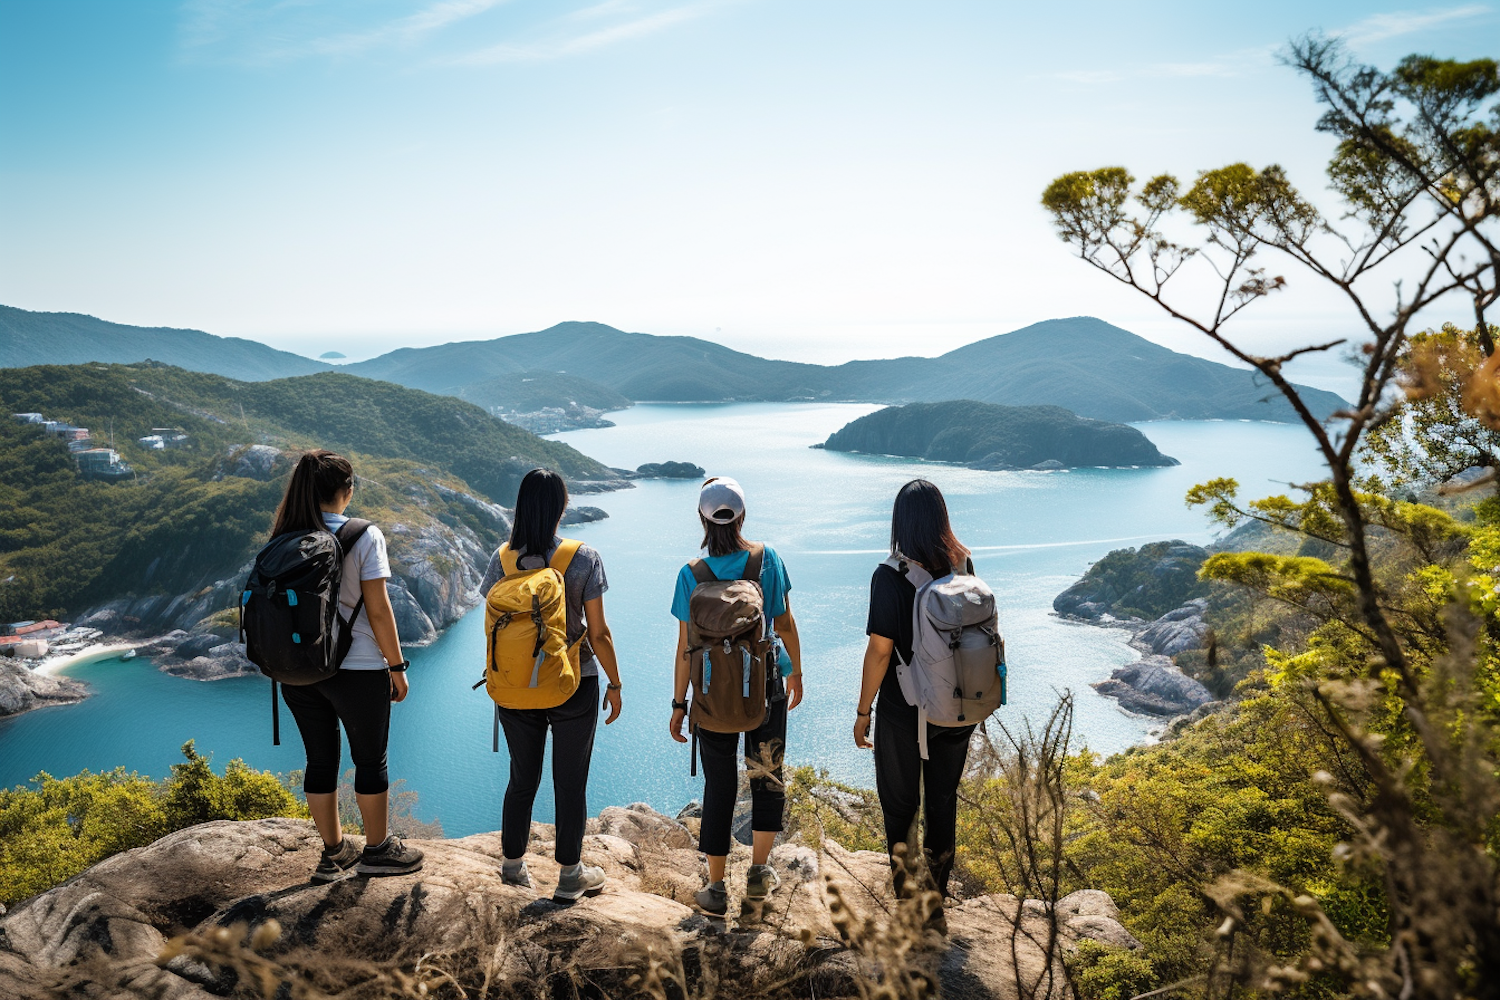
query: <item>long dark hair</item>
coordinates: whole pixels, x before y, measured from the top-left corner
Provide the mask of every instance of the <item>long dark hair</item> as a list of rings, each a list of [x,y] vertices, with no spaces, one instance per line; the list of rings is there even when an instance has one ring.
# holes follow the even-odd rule
[[[946,575],[950,569],[962,569],[970,552],[956,537],[951,527],[948,510],[943,495],[936,485],[927,480],[917,479],[905,484],[898,493],[894,504],[891,537],[891,549],[920,564],[936,577]]]
[[[551,547],[557,528],[568,503],[568,493],[564,480],[557,473],[545,468],[535,468],[526,474],[519,487],[509,545],[513,552],[544,557]]]
[[[744,514],[739,515],[733,522],[722,524],[711,521],[700,513],[700,519],[704,528],[703,547],[707,549],[710,556],[724,556],[750,548],[750,542],[745,539],[741,531],[744,520]]]
[[[315,449],[302,454],[288,479],[286,490],[275,515],[271,534],[273,538],[289,532],[319,530],[324,528],[321,505],[333,503],[337,497],[353,488],[355,478],[351,463],[341,455],[322,449]]]

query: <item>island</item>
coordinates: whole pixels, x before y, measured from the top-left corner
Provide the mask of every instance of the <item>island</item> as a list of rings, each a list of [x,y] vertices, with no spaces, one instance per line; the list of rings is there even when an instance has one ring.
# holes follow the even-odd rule
[[[1009,406],[964,400],[891,406],[853,421],[816,446],[835,451],[890,455],[962,464],[982,470],[1053,470],[1084,467],[1161,467],[1178,465],[1178,460],[1162,454],[1142,432],[1126,425],[1081,417],[1069,410],[1054,406]]]
[[[706,477],[706,470],[692,463],[685,462],[667,461],[669,462],[643,464],[636,469],[637,476],[641,478],[682,479],[702,479]]]

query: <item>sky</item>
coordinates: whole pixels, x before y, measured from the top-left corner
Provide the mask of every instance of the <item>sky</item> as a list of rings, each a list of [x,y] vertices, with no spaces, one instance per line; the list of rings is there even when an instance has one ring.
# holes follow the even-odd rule
[[[1307,85],[1276,59],[1288,40],[1312,30],[1340,35],[1355,57],[1385,67],[1412,51],[1464,58],[1500,55],[1500,11],[1486,4],[1274,1],[1255,4],[881,0],[390,0],[0,0],[0,304],[83,313],[123,323],[204,329],[314,356],[332,349],[362,359],[393,348],[499,336],[582,319],[647,333],[697,335],[762,355],[820,362],[934,353],[1050,318],[1092,314],[1183,351],[1220,356],[1149,303],[1068,254],[1038,202],[1047,181],[1068,170],[1123,164],[1141,177],[1241,162],[1282,164],[1315,197],[1330,149]],[[1255,350],[1355,332],[1347,305],[1289,270],[1289,290],[1247,312],[1238,333]],[[1299,362],[1298,377],[1333,386],[1343,378],[1335,358]]]

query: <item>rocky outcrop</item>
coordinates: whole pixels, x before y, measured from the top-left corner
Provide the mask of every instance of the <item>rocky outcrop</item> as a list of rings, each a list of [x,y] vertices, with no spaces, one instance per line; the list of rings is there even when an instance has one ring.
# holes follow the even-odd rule
[[[1153,655],[1114,670],[1110,679],[1091,685],[1100,693],[1117,699],[1123,709],[1134,713],[1167,717],[1187,714],[1215,700],[1211,692],[1199,682],[1187,676],[1165,656]]]
[[[233,445],[226,450],[226,458],[218,474],[220,478],[225,475],[268,481],[285,472],[290,464],[282,450],[265,444]]]
[[[36,673],[24,662],[0,658],[0,717],[13,715],[51,704],[68,704],[81,701],[87,694],[84,684],[64,677],[54,677]]]
[[[947,909],[949,936],[906,934],[901,954],[849,941],[889,925],[897,911],[884,854],[788,843],[771,854],[783,886],[764,906],[732,906],[730,921],[709,921],[687,905],[702,882],[702,865],[686,827],[643,806],[603,810],[585,841],[585,859],[604,868],[610,882],[603,894],[568,907],[547,898],[558,877],[548,825],[533,826],[527,859],[537,890],[504,885],[500,878],[501,845],[498,833],[419,843],[428,856],[424,870],[414,876],[310,884],[321,842],[307,821],[215,822],[181,831],[144,848],[117,855],[0,917],[0,995],[21,1000],[68,995],[202,1000],[229,993],[248,975],[270,984],[295,977],[333,994],[357,980],[375,987],[398,976],[451,984],[523,981],[536,993],[573,996],[567,984],[585,982],[602,995],[634,995],[653,968],[675,971],[691,983],[737,983],[748,991],[785,977],[807,982],[813,996],[858,996],[855,975],[873,971],[872,960],[909,955],[949,996],[1013,998],[1017,981],[1038,982],[1048,970],[1037,944],[1049,923],[1047,904],[1000,895],[982,896]],[[1084,937],[1131,950],[1141,946],[1122,926],[1107,894],[1084,890],[1061,899],[1054,911],[1064,951]],[[730,857],[729,885],[743,885],[749,854],[739,846]]]
[[[681,479],[703,479],[706,475],[706,470],[694,464],[685,462],[668,461],[661,463],[649,463],[641,465],[635,470],[637,475],[643,478]]]
[[[1151,654],[1173,657],[1182,652],[1201,648],[1205,638],[1210,630],[1204,618],[1208,608],[1208,601],[1204,598],[1196,598],[1157,619],[1134,636],[1132,644]]]
[[[1181,606],[1204,591],[1204,586],[1197,578],[1197,572],[1209,555],[1207,549],[1178,540],[1145,544],[1136,549],[1115,549],[1088,568],[1083,577],[1056,597],[1052,605],[1058,615],[1107,624],[1145,622]]]

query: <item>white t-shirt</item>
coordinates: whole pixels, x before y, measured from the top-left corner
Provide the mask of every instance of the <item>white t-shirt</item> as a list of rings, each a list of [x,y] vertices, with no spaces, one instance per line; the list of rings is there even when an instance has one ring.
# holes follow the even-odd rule
[[[391,574],[384,537],[379,528],[371,525],[346,555],[341,578],[340,607],[342,619],[348,620],[361,596],[361,582],[366,580],[389,579]],[[342,664],[342,669],[359,670],[378,670],[387,668],[387,664],[373,635],[366,610],[361,608],[353,626],[353,640],[348,654]],[[323,518],[328,530],[335,532],[349,519],[343,515],[323,511]]]

